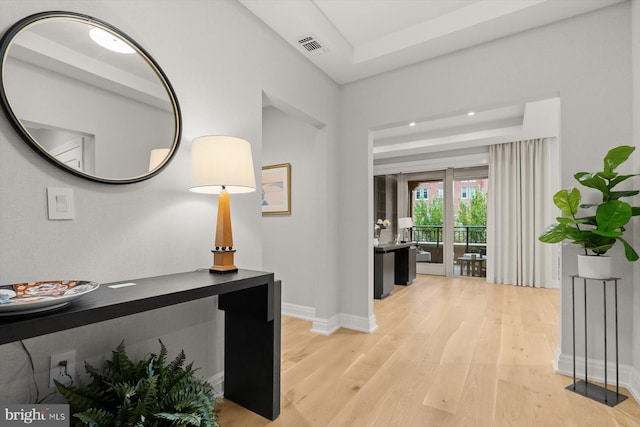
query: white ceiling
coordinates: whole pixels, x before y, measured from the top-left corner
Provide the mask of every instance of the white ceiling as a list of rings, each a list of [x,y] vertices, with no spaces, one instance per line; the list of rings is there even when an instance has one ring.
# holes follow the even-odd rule
[[[618,3],[626,0],[238,0],[303,55],[339,84],[344,84],[426,60]],[[532,137],[558,136],[559,125],[551,117],[559,113],[559,100],[526,100],[516,105],[486,107],[469,105],[469,110],[476,110],[472,117],[465,110],[448,117],[433,117],[410,126],[409,122],[383,124],[372,131],[375,174],[396,173],[452,167],[465,167],[486,164],[488,156],[488,145]],[[299,41],[311,37],[321,46],[309,52]]]
[[[618,3],[625,0],[238,0],[247,8],[339,84],[343,84],[489,41]],[[298,41],[310,35],[322,47],[309,52]]]

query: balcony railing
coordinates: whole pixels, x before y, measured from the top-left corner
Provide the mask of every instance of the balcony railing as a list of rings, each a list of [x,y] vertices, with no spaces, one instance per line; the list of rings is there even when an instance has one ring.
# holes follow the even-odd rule
[[[454,226],[454,243],[464,243],[466,252],[469,252],[470,246],[486,245],[486,226],[467,225],[469,226]],[[429,243],[437,248],[441,247],[443,240],[443,225],[431,225],[425,226],[416,224],[413,228],[413,241]]]

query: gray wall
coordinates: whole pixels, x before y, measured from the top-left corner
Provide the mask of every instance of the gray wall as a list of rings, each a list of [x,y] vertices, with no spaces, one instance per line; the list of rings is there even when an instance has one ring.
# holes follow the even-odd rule
[[[311,312],[315,306],[314,288],[317,253],[316,234],[326,228],[324,221],[318,217],[320,210],[316,189],[316,165],[314,151],[317,128],[273,107],[264,108],[263,121],[263,166],[290,162],[292,179],[291,194],[292,211],[290,215],[267,215],[262,217],[262,233],[263,265],[266,270],[275,272],[276,276],[282,280],[282,297],[285,310],[288,305]]]
[[[267,91],[326,123],[327,151],[335,150],[338,97],[338,86],[267,28],[240,4],[231,0],[136,1],[6,0],[0,1],[0,32],[31,13],[52,10],[67,10],[95,16],[121,29],[144,47],[162,67],[174,87],[182,109],[184,124],[182,144],[176,158],[162,174],[146,182],[124,186],[111,186],[94,183],[71,176],[45,162],[22,141],[4,118],[0,121],[0,283],[74,278],[108,282],[186,271],[211,265],[211,247],[214,239],[217,197],[188,193],[190,182],[189,160],[190,142],[200,134],[226,134],[246,138],[252,145],[257,178],[262,161],[262,92]],[[161,337],[173,355],[183,348],[208,379],[222,370],[221,316],[213,298],[25,341],[34,354],[39,389],[47,391],[49,355],[73,348],[77,350],[77,360],[99,361],[124,338],[135,356],[158,350],[157,337]],[[238,267],[262,270],[262,223],[259,192],[235,196],[231,204]],[[17,343],[0,346],[0,402],[28,402],[36,398],[25,355]],[[47,221],[46,188],[50,186],[74,188],[77,218],[72,221]],[[320,300],[326,311],[336,310],[330,288]],[[330,189],[335,175],[324,170],[317,180]]]
[[[338,160],[340,173],[339,202],[341,219],[338,233],[344,238],[341,250],[350,257],[340,257],[339,276],[343,282],[340,295],[341,311],[365,317],[371,313],[372,254],[369,249],[372,220],[372,147],[368,133],[370,129],[388,124],[463,113],[467,110],[559,96],[561,100],[560,178],[562,187],[574,186],[573,174],[577,165],[585,170],[597,170],[606,151],[619,144],[632,144],[631,10],[629,2],[621,4],[458,52],[344,86],[342,92],[342,118]],[[632,366],[633,289],[633,267],[623,259],[622,248],[612,251],[617,258],[614,271],[624,279],[620,286],[620,361],[628,366]],[[563,278],[561,301],[561,356],[571,352],[571,333],[568,276],[576,271],[576,248],[566,246],[563,250]],[[595,342],[591,357],[602,358],[602,345]],[[593,332],[597,337],[602,328],[601,320],[592,319]],[[594,295],[591,307],[599,303],[598,295]]]

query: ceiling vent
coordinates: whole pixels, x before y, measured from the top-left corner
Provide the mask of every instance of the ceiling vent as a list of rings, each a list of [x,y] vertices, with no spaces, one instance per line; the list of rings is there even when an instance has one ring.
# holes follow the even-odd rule
[[[318,38],[311,34],[299,37],[297,41],[300,46],[311,56],[316,56],[326,52],[326,49],[322,43],[318,39]]]

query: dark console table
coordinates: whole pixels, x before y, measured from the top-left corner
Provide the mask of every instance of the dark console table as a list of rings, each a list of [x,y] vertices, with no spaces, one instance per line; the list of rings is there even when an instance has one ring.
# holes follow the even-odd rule
[[[403,285],[410,285],[416,276],[416,261],[415,242],[380,244],[374,247],[374,298],[379,299],[387,297],[393,289],[394,284]]]
[[[245,270],[224,274],[210,274],[209,269],[113,283],[101,284],[100,288],[72,302],[67,306],[53,311],[36,314],[27,314],[0,318],[0,344],[4,344],[159,308],[217,295],[219,308],[225,312],[225,397],[271,420],[276,419],[280,412],[281,301],[280,281],[275,281],[273,273]],[[134,286],[111,287],[133,282]]]

